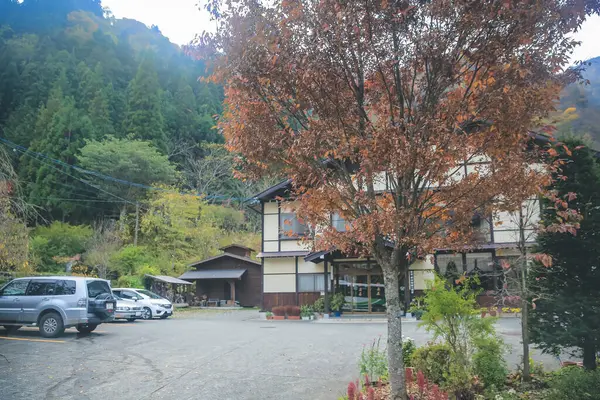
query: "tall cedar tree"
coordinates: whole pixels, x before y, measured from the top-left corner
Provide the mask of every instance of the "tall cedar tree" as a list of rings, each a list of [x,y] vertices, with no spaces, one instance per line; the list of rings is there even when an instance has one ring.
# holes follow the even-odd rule
[[[70,96],[64,96],[60,83],[64,76],[57,83],[51,94],[45,107],[40,108],[35,129],[39,138],[31,146],[31,151],[45,154],[49,157],[71,164],[75,162],[77,154],[84,144],[84,140],[91,136],[92,126],[90,120],[79,110],[75,106],[75,100]],[[26,191],[30,203],[43,206],[51,217],[64,219],[78,210],[77,204],[64,205],[61,199],[73,197],[82,183],[69,176],[68,171],[49,160],[38,156],[22,155],[22,161],[25,167]]]
[[[388,354],[392,399],[406,399],[404,368],[402,359],[400,277],[404,277],[412,259],[429,254],[435,249],[462,245],[469,241],[473,212],[489,215],[498,209],[516,210],[523,200],[541,192],[551,179],[543,168],[530,168],[536,153],[527,151],[528,134],[553,107],[561,89],[578,71],[562,72],[576,43],[568,37],[589,14],[599,11],[598,1],[535,0],[524,2],[501,0],[378,1],[290,0],[263,2],[252,0],[212,0],[207,7],[219,24],[216,34],[203,36],[198,52],[222,50],[223,56],[214,60],[214,81],[225,83],[225,111],[219,125],[231,150],[240,154],[239,163],[244,176],[286,175],[294,183],[291,195],[299,201],[298,216],[322,230],[314,245],[316,249],[336,248],[347,254],[370,254],[382,268],[385,282],[388,323]],[[330,227],[329,215],[338,211],[350,227],[344,233]],[[490,161],[464,168],[465,161]]]
[[[579,211],[583,218],[576,236],[560,232],[540,234],[538,238],[541,252],[551,256],[554,260],[550,268],[539,264],[533,267],[529,276],[529,283],[533,291],[539,299],[535,300],[536,308],[531,311],[530,326],[532,341],[546,351],[556,354],[567,348],[576,348],[582,351],[584,367],[588,369],[596,369],[596,354],[600,349],[600,297],[598,293],[600,286],[600,169],[596,152],[576,141],[568,141],[569,147],[574,148],[571,155],[561,148],[559,156],[567,162],[562,170],[567,180],[557,180],[553,187],[561,197],[573,192],[577,196],[570,204]],[[542,220],[548,221],[557,217],[554,208],[547,207]]]
[[[160,88],[158,78],[153,59],[149,53],[144,58],[140,64],[135,78],[131,81],[128,88],[125,120],[123,124],[124,132],[133,138],[143,140],[147,140],[153,142],[156,147],[164,151],[166,150],[166,138],[164,130],[164,120],[162,112]]]

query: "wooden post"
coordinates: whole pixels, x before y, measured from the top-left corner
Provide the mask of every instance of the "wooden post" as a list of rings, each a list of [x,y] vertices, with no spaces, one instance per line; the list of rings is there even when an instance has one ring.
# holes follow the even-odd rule
[[[329,279],[328,268],[328,261],[324,261],[324,311],[325,313],[329,313],[329,296],[328,283]]]
[[[235,305],[235,280],[232,280],[229,282],[231,287],[231,291],[232,305]]]

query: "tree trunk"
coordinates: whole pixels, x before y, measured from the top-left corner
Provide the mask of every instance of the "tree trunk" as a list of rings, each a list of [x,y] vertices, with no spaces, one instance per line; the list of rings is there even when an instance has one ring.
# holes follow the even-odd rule
[[[530,364],[529,360],[530,356],[529,351],[529,343],[528,320],[528,307],[527,300],[525,299],[521,301],[522,305],[521,325],[522,335],[523,357],[523,381],[530,381]]]
[[[526,280],[526,268],[525,266],[521,268],[522,289],[521,308],[521,327],[522,335],[523,357],[523,381],[530,381],[529,344],[528,319],[528,301],[525,296],[526,292],[525,290]],[[526,259],[523,263],[526,264]]]
[[[525,233],[525,222],[522,210],[522,207],[519,211],[519,244],[521,255],[520,282],[521,312],[522,310],[521,319],[522,340],[523,352],[523,381],[530,381],[529,344],[528,319],[528,301],[527,278],[528,265],[527,260],[527,251]]]
[[[586,338],[583,348],[583,365],[586,370],[595,370],[597,366],[596,360],[596,356],[597,350],[593,340]]]
[[[390,388],[391,386],[390,399],[397,400],[406,400],[407,398],[405,383],[405,373],[402,348],[402,337],[401,314],[402,316],[401,301],[399,290],[400,286],[399,271],[391,265],[380,263],[383,271],[385,288],[388,325],[387,346],[389,374]]]

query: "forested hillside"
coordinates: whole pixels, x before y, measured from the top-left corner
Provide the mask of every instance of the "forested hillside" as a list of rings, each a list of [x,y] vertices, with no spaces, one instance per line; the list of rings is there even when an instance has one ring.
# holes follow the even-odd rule
[[[600,149],[600,56],[587,61],[584,73],[585,81],[569,85],[563,92],[560,103],[560,108],[561,114],[559,118],[558,128],[560,134],[565,135],[581,136],[592,142],[596,149]]]
[[[181,271],[186,262],[214,254],[219,245],[236,240],[250,245],[255,239],[251,221],[238,204],[261,186],[233,179],[231,155],[224,150],[221,137],[213,127],[222,106],[222,88],[198,79],[207,74],[202,62],[192,58],[162,35],[158,27],[148,27],[138,21],[113,18],[98,0],[0,0],[0,148],[2,183],[0,197],[2,207],[0,257],[4,255],[0,270],[60,271],[68,260],[80,255],[81,264],[118,276],[137,276],[141,266],[167,273]]]

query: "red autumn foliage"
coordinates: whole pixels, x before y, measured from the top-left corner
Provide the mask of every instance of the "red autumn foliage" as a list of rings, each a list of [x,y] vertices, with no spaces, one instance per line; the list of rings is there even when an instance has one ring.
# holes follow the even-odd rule
[[[272,310],[273,315],[278,316],[285,316],[286,310],[284,306],[275,306],[277,307],[273,307]]]
[[[518,1],[492,0],[390,1],[287,0],[274,2],[209,0],[207,7],[216,20],[216,33],[200,38],[201,51],[213,54],[212,80],[225,85],[225,110],[218,125],[230,150],[238,154],[239,172],[242,177],[284,176],[292,181],[291,197],[298,199],[296,213],[311,225],[324,228],[314,243],[315,250],[335,248],[348,255],[371,255],[383,269],[390,316],[399,314],[398,277],[404,275],[412,259],[429,254],[434,249],[472,245],[477,236],[471,224],[474,211],[482,215],[518,210],[524,200],[544,194],[552,179],[550,167],[531,168],[532,164],[546,158],[545,150],[532,145],[530,131],[543,128],[541,122],[552,110],[563,86],[581,77],[578,68],[565,68],[576,42],[567,38],[580,27],[587,15],[600,9],[598,0],[554,0]],[[388,346],[390,371],[402,371],[402,355],[399,346]],[[388,324],[389,344],[401,342],[401,323],[394,318]],[[395,398],[405,398],[401,373],[389,374]],[[330,227],[330,214],[339,213],[350,229],[340,232]],[[571,216],[560,199],[562,218]],[[558,224],[559,229],[571,231],[576,227]]]

